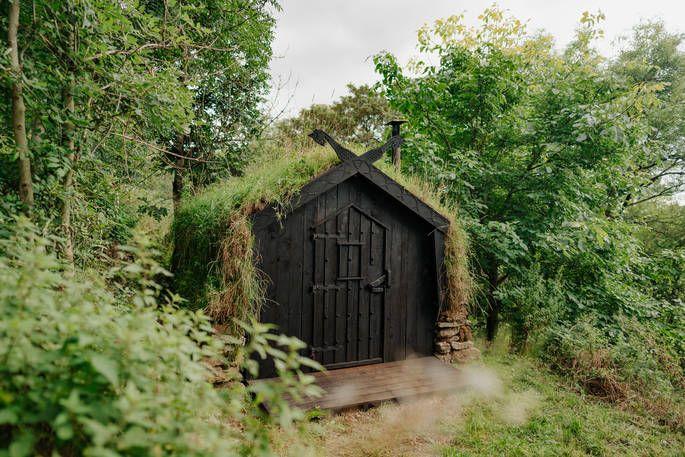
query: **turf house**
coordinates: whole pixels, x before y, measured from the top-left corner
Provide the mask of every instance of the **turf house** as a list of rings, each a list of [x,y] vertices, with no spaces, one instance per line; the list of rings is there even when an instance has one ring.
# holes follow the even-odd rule
[[[306,354],[329,370],[396,361],[433,354],[445,361],[459,361],[476,355],[467,318],[467,305],[471,288],[465,236],[456,218],[456,209],[442,205],[428,187],[416,179],[406,177],[380,159],[402,140],[397,135],[381,146],[358,156],[321,131],[316,129],[310,136],[322,146],[327,142],[334,149],[315,147],[307,151],[260,161],[241,176],[217,184],[184,202],[176,218],[174,232],[176,248],[173,261],[178,290],[189,299],[189,306],[205,309],[223,331],[236,331],[232,318],[245,319],[257,315],[260,321],[277,325],[276,331],[297,337],[307,344]],[[260,377],[271,377],[274,372],[269,360],[260,361]]]

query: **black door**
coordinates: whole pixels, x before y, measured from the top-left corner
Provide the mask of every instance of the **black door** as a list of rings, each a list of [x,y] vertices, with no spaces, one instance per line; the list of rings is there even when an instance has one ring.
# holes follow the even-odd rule
[[[390,234],[388,228],[380,221],[370,216],[354,205],[349,205],[312,228],[313,258],[308,260],[313,263],[311,285],[306,293],[312,294],[312,300],[306,300],[314,308],[304,315],[312,316],[312,322],[303,322],[303,325],[311,325],[311,341],[305,341],[310,347],[309,356],[330,369],[379,362],[383,362],[383,329],[386,295],[387,289],[390,285],[390,272],[388,268],[387,247]]]

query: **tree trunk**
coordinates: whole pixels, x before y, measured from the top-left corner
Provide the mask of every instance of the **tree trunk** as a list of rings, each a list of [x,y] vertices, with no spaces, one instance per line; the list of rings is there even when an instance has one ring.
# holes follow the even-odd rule
[[[397,170],[401,170],[401,146],[397,146],[393,149],[392,154],[392,162],[394,166]]]
[[[486,338],[488,342],[493,342],[497,334],[499,323],[499,315],[501,307],[500,301],[494,296],[498,285],[498,276],[497,267],[493,267],[488,273],[488,281],[489,283],[487,292],[486,329]]]
[[[72,79],[68,84],[64,92],[64,103],[67,119],[64,124],[63,137],[64,146],[68,152],[67,157],[69,163],[69,167],[64,177],[63,186],[64,195],[61,210],[61,226],[64,239],[63,256],[73,270],[74,262],[73,231],[71,223],[71,202],[73,191],[74,170],[76,163],[73,116],[75,107],[74,104],[74,84]]]
[[[20,0],[12,0],[10,4],[8,23],[8,37],[12,76],[12,118],[13,130],[18,156],[19,180],[19,194],[20,198],[30,211],[34,203],[34,199],[29,151],[26,130],[26,111],[23,96],[23,76],[19,59],[18,36]]]
[[[185,149],[184,147],[186,138],[184,134],[178,134],[175,143],[173,147],[174,151],[177,155],[173,158],[175,164],[172,189],[172,193],[174,213],[175,215],[180,205],[184,184],[184,178],[183,173],[185,166]]]
[[[499,322],[499,317],[500,305],[499,301],[492,297],[488,297],[488,305],[486,327],[486,335],[487,341],[492,342],[495,338],[498,330]]]

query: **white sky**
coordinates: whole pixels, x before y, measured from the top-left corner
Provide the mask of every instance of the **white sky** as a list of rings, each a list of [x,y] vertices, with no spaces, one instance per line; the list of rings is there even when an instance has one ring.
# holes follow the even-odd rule
[[[403,63],[415,53],[416,31],[423,24],[452,14],[465,13],[468,24],[475,25],[482,10],[492,4],[490,0],[282,0],[282,11],[278,13],[272,72],[275,82],[280,80],[285,84],[278,93],[273,94],[274,105],[285,110],[285,115],[294,114],[313,103],[327,103],[346,93],[345,85],[350,82],[357,84],[377,81],[370,57],[382,50],[391,51]],[[662,18],[669,30],[685,32],[685,0],[500,0],[497,4],[522,20],[528,20],[530,30],[543,29],[555,36],[559,47],[570,41],[583,11],[602,12],[607,16],[603,26],[606,36],[599,46],[606,55],[612,51],[611,42],[619,36],[626,34],[634,24],[646,19]]]

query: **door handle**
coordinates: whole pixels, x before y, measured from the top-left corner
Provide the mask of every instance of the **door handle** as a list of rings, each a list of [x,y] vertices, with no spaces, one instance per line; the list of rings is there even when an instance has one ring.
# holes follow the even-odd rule
[[[385,291],[385,284],[383,283],[387,283],[387,274],[384,274],[375,280],[367,284],[367,286],[373,294],[374,293],[381,293]]]

